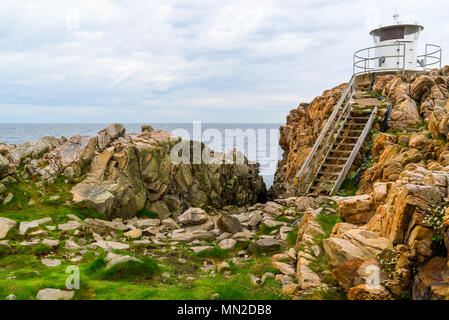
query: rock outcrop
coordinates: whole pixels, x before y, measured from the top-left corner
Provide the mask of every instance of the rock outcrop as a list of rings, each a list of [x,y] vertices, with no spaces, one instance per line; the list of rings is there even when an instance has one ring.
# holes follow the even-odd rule
[[[160,218],[177,217],[187,208],[192,207],[206,208],[211,207],[219,208],[231,204],[240,206],[253,204],[265,197],[265,186],[256,165],[249,164],[247,160],[242,164],[224,164],[225,154],[212,164],[194,164],[190,162],[176,163],[171,154],[173,149],[182,144],[181,148],[193,146],[194,142],[183,142],[167,132],[154,130],[146,130],[140,133],[131,133],[123,137],[116,130],[114,135],[106,134],[97,136],[97,150],[106,147],[93,158],[86,179],[74,187],[72,191],[75,201],[87,201],[100,212],[104,213],[109,217],[132,217],[139,211],[143,209],[157,213]],[[201,151],[208,152],[204,145],[199,145]]]

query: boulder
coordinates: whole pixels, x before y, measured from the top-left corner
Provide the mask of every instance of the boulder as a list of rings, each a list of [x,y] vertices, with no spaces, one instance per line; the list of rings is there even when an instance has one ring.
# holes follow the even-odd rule
[[[227,215],[221,214],[218,218],[216,223],[219,229],[223,230],[222,231],[234,234],[241,231],[243,227],[239,220],[235,217],[231,215]]]
[[[346,197],[338,199],[337,202],[341,219],[346,222],[353,224],[360,225],[367,223],[371,219],[374,214],[374,212],[370,195],[357,195],[359,196]]]
[[[52,221],[52,219],[48,217],[49,218],[38,219],[40,220],[35,220],[30,222],[26,221],[25,222],[21,222],[19,226],[19,232],[22,236],[23,235],[30,229],[35,228],[41,225]]]
[[[449,272],[447,258],[435,257],[424,265],[418,268],[418,273],[414,279],[412,291],[412,298],[415,300],[447,300],[449,297]]]
[[[70,221],[64,224],[60,224],[58,225],[58,229],[62,231],[68,231],[77,229],[81,227],[81,224],[77,221]]]
[[[298,284],[302,290],[307,290],[313,288],[317,288],[322,286],[321,280],[319,276],[308,267],[304,265],[300,265],[297,269],[297,274]]]
[[[281,245],[279,241],[279,240],[268,238],[264,238],[266,239],[260,239],[255,241],[250,245],[249,250],[253,252],[256,250],[258,250],[262,252],[279,250],[279,249]]]
[[[229,250],[234,248],[237,242],[236,240],[232,239],[225,239],[221,241],[220,240],[219,247],[222,249]]]
[[[0,240],[5,238],[10,230],[14,228],[17,224],[17,222],[13,220],[1,217],[0,218]]]
[[[67,291],[58,289],[46,288],[48,289],[43,289],[38,292],[36,298],[38,300],[71,300],[74,296],[75,292],[73,291]]]
[[[141,237],[142,235],[142,230],[140,229],[133,229],[135,230],[131,230],[123,234],[126,236],[133,239],[137,239]]]
[[[285,263],[279,262],[272,262],[272,265],[277,269],[283,274],[288,276],[292,276],[296,273],[295,272],[294,268],[289,265]]]
[[[178,218],[178,223],[181,225],[186,226],[199,225],[204,223],[208,220],[208,216],[206,212],[203,209],[199,208],[191,208],[186,211],[180,216]]]
[[[45,137],[32,142],[27,142],[11,150],[11,157],[13,162],[17,164],[21,163],[21,162],[27,158],[37,159],[41,157],[46,153],[50,151],[54,148],[60,145],[65,141],[59,140],[53,137]]]
[[[7,158],[0,154],[0,179],[2,179],[7,176],[14,173],[14,167],[12,166]]]
[[[161,220],[171,217],[178,218],[184,209],[191,207],[200,208],[215,207],[219,208],[231,203],[243,206],[264,198],[265,186],[256,165],[250,164],[245,158],[242,164],[223,165],[223,161],[230,155],[217,153],[213,163],[192,164],[192,160],[187,157],[178,158],[181,153],[190,154],[189,148],[196,147],[204,152],[208,151],[202,143],[186,141],[160,130],[144,130],[139,133],[124,134],[124,130],[118,125],[112,125],[99,133],[94,140],[96,154],[92,159],[87,178],[72,189],[75,202],[85,201],[111,219],[115,217],[128,218],[135,216],[138,211],[144,208],[158,214]],[[72,174],[72,166],[65,168]],[[237,157],[237,152],[233,152],[230,156]]]
[[[137,220],[136,225],[139,229],[146,229],[152,227],[159,227],[161,223],[161,220],[159,219],[145,219],[141,220]]]
[[[347,296],[349,300],[393,300],[391,293],[382,286],[369,286],[365,284],[362,284],[352,288],[348,291]]]
[[[41,260],[42,263],[43,264],[49,267],[56,267],[60,265],[61,265],[61,261],[58,259],[45,259]]]
[[[380,236],[390,239],[395,244],[407,244],[411,245],[415,240],[424,240],[432,235],[424,232],[426,227],[421,223],[425,212],[433,205],[441,202],[442,199],[441,192],[438,187],[415,185],[417,184],[403,184],[397,181],[389,190],[387,199],[385,205],[378,207],[375,217],[367,224],[367,230],[381,233]]]
[[[335,233],[329,238],[324,240],[323,243],[324,249],[328,257],[329,265],[333,268],[349,260],[374,260],[377,258],[377,254],[386,249],[393,249],[393,245],[389,239],[380,237],[376,233],[357,228],[347,230],[337,237]],[[334,230],[338,230],[338,223],[334,228]]]
[[[416,101],[421,101],[421,100],[425,95],[429,95],[431,91],[431,88],[436,85],[435,81],[430,77],[426,75],[422,75],[417,78],[412,84],[410,90],[410,97]]]

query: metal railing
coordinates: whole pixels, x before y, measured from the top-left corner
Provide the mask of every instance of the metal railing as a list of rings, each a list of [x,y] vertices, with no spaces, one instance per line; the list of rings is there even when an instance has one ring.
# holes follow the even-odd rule
[[[425,54],[423,55],[418,56],[418,61],[420,61],[419,59],[421,58],[423,62],[423,65],[420,64],[421,67],[423,67],[424,71],[428,70],[428,67],[432,66],[436,66],[434,67],[435,69],[437,65],[440,70],[442,66],[442,50],[440,46],[431,44],[426,44],[425,50]],[[429,52],[429,48],[433,48],[434,51]],[[430,62],[427,61],[430,59]]]
[[[379,72],[393,72],[404,73],[406,69],[406,42],[397,42],[397,43],[374,46],[362,49],[355,52],[353,58],[353,74],[354,76],[367,73],[370,73],[374,71]],[[427,71],[431,68],[441,68],[442,58],[442,50],[440,46],[431,44],[426,44],[425,54],[418,56],[418,60],[416,63],[416,67],[422,68],[423,71]],[[397,59],[397,68],[390,68],[374,67],[374,63],[380,59]],[[396,48],[398,53],[396,55],[380,56],[376,56],[374,50],[383,47],[391,47]]]
[[[356,75],[368,73],[374,70],[382,72],[394,71],[395,72],[404,72],[405,61],[406,55],[405,56],[406,44],[404,43],[396,43],[394,44],[389,44],[370,47],[359,50],[354,53],[353,62],[353,74]],[[374,67],[374,62],[380,59],[390,59],[393,58],[398,58],[398,68],[386,68]],[[376,56],[375,51],[373,54],[372,51],[378,48],[382,48],[383,47],[392,47],[397,48],[398,55],[380,56]],[[402,59],[402,65],[399,63]]]

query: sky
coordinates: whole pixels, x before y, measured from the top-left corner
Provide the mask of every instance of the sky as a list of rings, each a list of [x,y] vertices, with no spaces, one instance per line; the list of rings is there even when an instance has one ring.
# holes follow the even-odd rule
[[[397,9],[403,22],[418,22],[426,27],[421,36],[421,43],[436,43],[449,51],[449,20],[447,16],[449,4],[448,0],[354,0],[187,0],[75,0],[0,0],[0,123],[106,123],[111,122],[134,123],[181,122],[284,123],[287,113],[301,102],[309,102],[324,91],[349,80],[352,73],[352,56],[356,50],[373,45],[368,31],[378,26],[391,24],[393,12]],[[444,65],[449,63],[446,55],[443,60]]]

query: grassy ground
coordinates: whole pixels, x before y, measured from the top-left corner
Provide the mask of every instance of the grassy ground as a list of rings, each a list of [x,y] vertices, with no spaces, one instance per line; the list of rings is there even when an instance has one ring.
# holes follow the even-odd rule
[[[230,258],[237,255],[237,251],[248,248],[249,243],[241,242],[233,251],[226,251],[216,247],[212,250],[195,254],[184,244],[160,246],[152,245],[143,246],[131,245],[130,249],[115,252],[134,256],[144,262],[141,264],[130,262],[108,269],[104,260],[106,253],[101,248],[88,251],[80,262],[71,262],[70,259],[81,254],[64,249],[64,241],[74,236],[74,231],[47,230],[46,226],[69,222],[68,214],[73,214],[81,218],[105,218],[85,205],[70,203],[71,197],[69,191],[72,185],[61,179],[50,185],[40,185],[20,180],[16,183],[8,186],[8,191],[14,193],[13,201],[6,206],[0,207],[0,216],[12,219],[18,222],[51,217],[54,221],[39,227],[48,234],[34,237],[42,239],[49,238],[61,240],[59,247],[51,248],[42,244],[31,246],[20,246],[21,241],[31,241],[29,233],[25,236],[20,235],[17,230],[11,230],[7,237],[13,250],[0,249],[0,300],[11,294],[15,294],[18,299],[35,299],[37,292],[45,288],[66,288],[66,279],[72,275],[66,272],[68,266],[78,266],[81,275],[80,290],[76,290],[75,299],[212,299],[214,294],[218,294],[220,299],[289,299],[280,293],[280,285],[273,280],[269,280],[262,286],[252,285],[250,274],[260,277],[266,272],[274,272],[271,263],[271,255],[254,255],[248,260],[232,262]],[[231,262],[231,269],[225,273],[211,273],[221,261]],[[63,263],[57,267],[47,267],[40,261],[44,259],[60,259]],[[141,212],[142,217],[151,216],[152,212]]]

